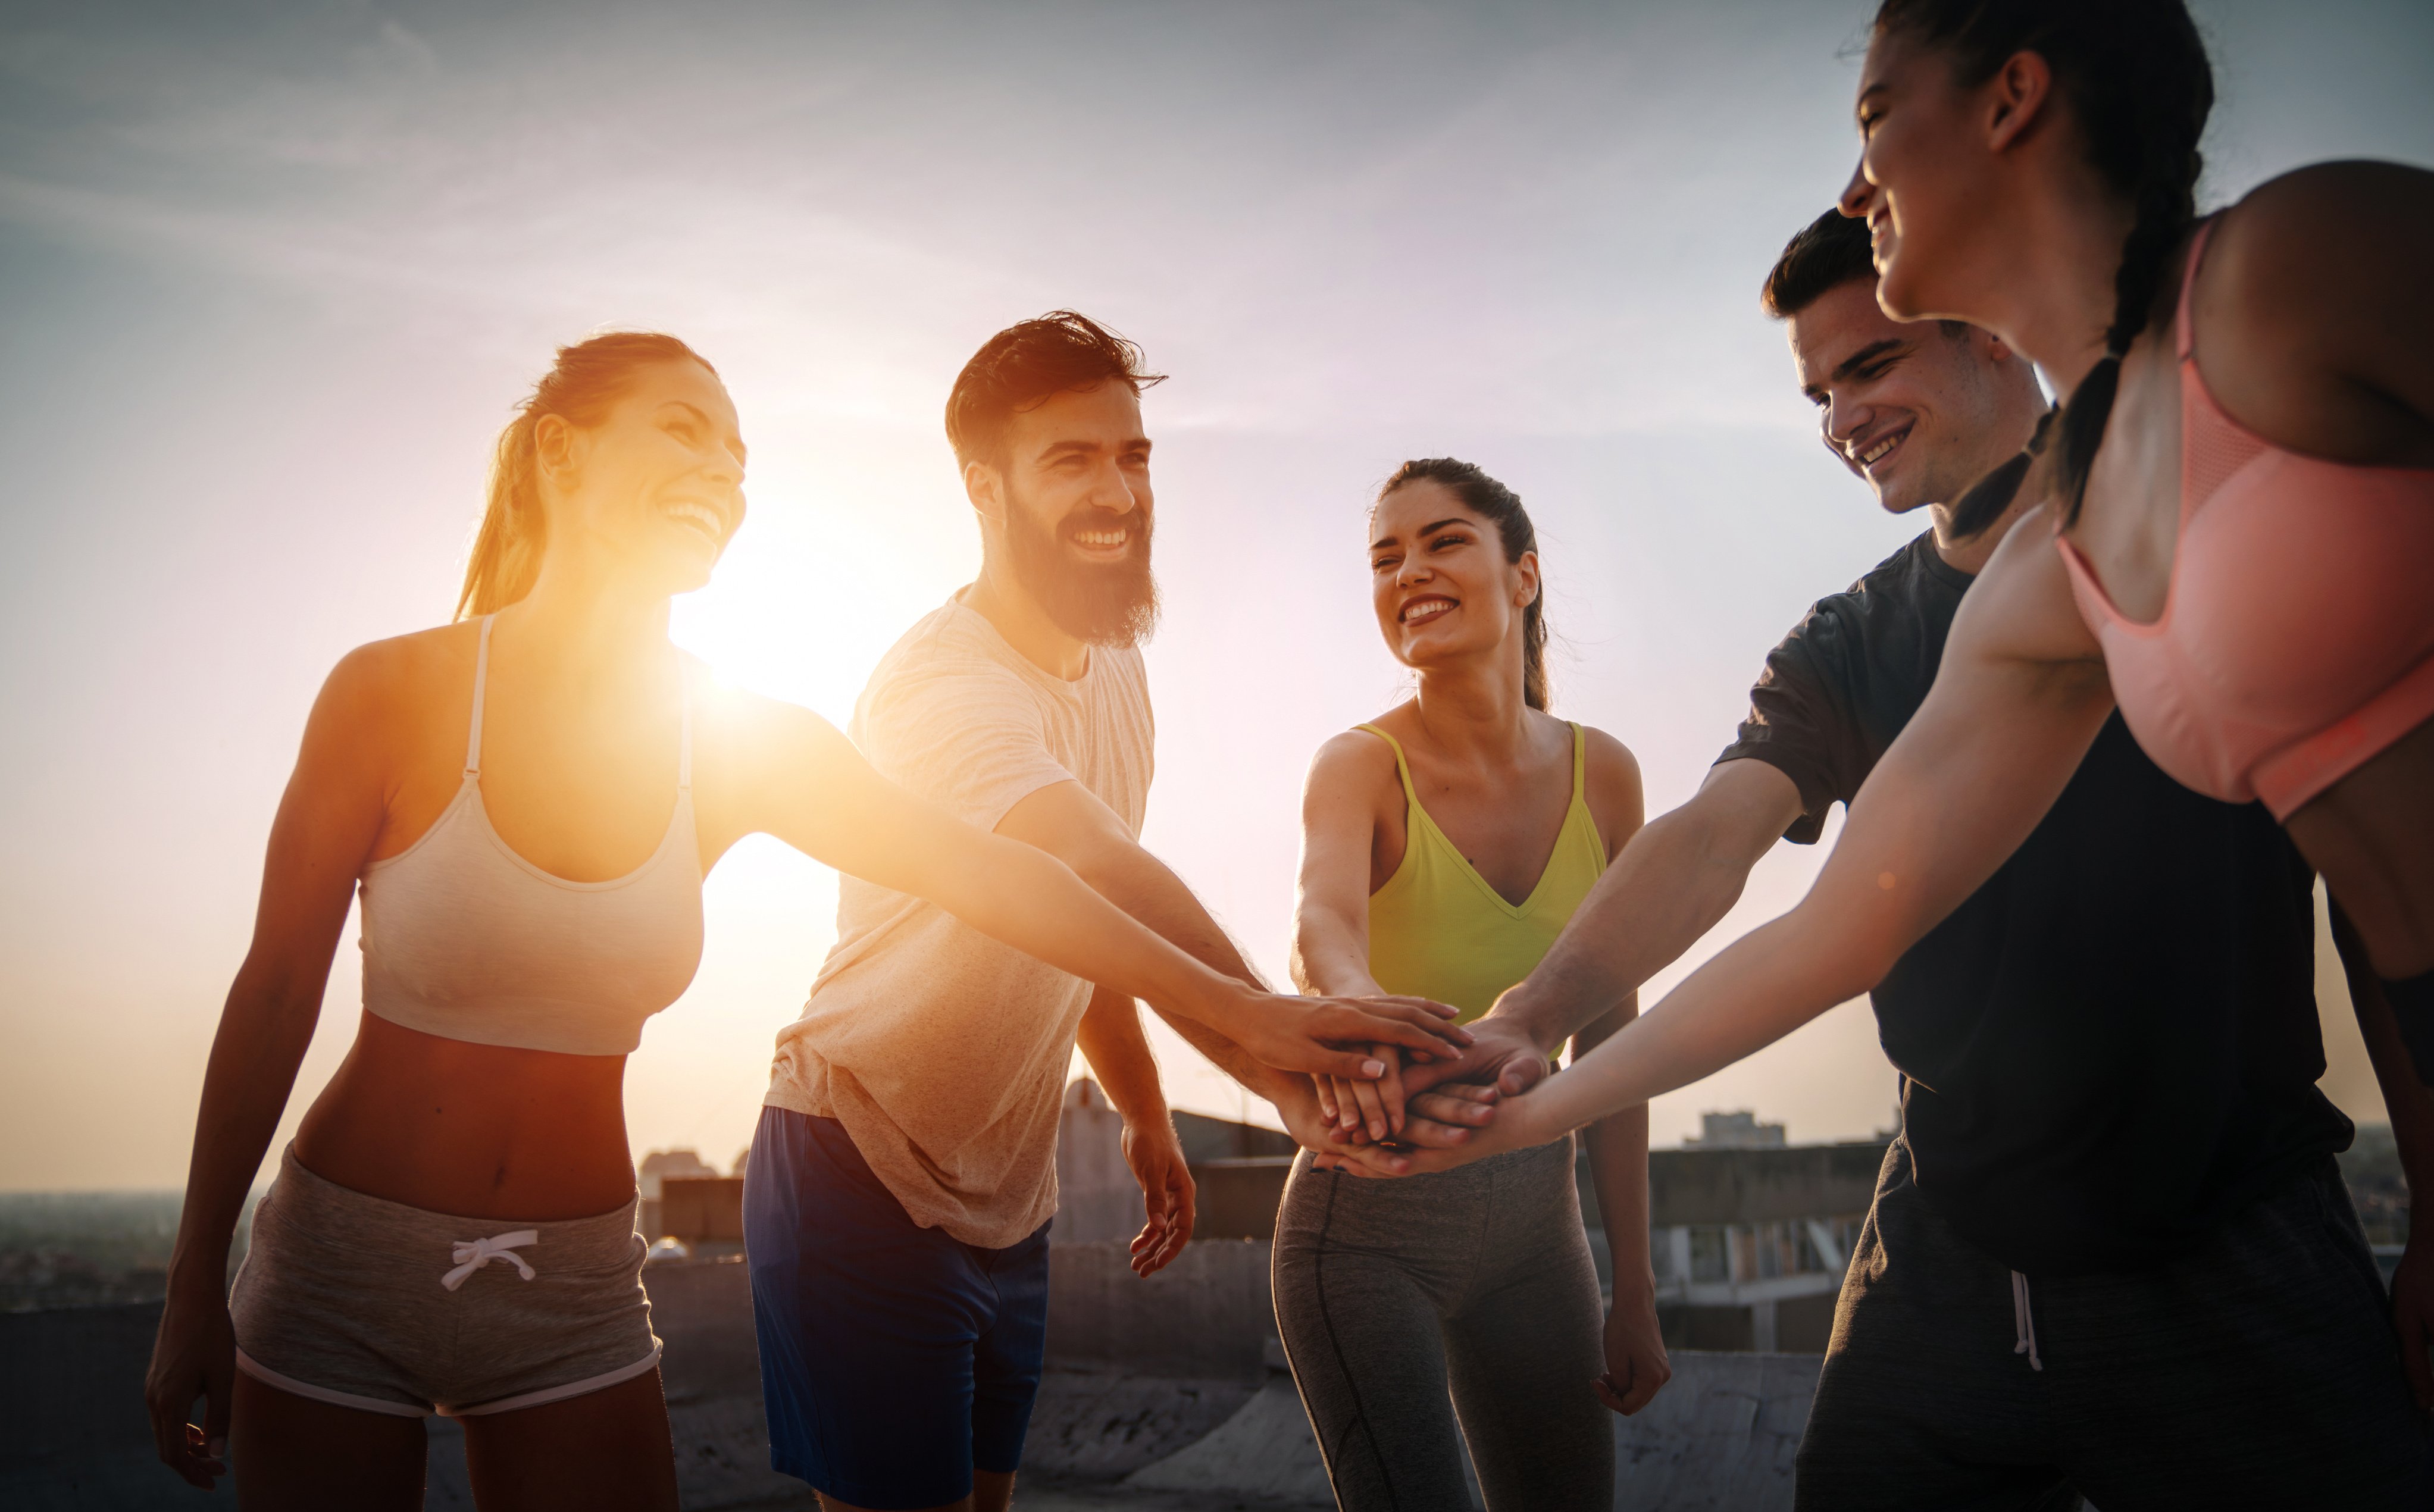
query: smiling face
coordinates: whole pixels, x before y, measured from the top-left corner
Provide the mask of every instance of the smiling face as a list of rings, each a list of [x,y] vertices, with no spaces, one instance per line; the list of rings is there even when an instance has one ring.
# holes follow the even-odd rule
[[[1150,560],[1155,509],[1149,470],[1151,443],[1144,434],[1139,398],[1126,384],[1108,382],[1086,390],[1061,392],[1012,417],[1005,435],[1003,468],[977,460],[968,466],[968,486],[984,511],[988,550],[1003,551],[1012,577],[1061,630],[1089,644],[1130,645],[1145,639],[1155,626],[1158,602]]]
[[[680,593],[703,587],[746,512],[742,488],[746,455],[733,404],[720,381],[697,363],[677,360],[636,368],[624,391],[596,426],[576,427],[557,415],[545,416],[536,424],[535,438],[550,556],[577,551],[603,560],[657,593]]]
[[[1388,648],[1403,664],[1425,672],[1477,659],[1509,660],[1517,678],[1523,664],[1523,610],[1540,592],[1536,553],[1524,552],[1519,562],[1508,561],[1496,525],[1468,507],[1454,490],[1433,480],[1420,478],[1385,494],[1371,515],[1369,556],[1373,577],[1373,605]]]
[[[1953,336],[1940,321],[1898,323],[1884,316],[1870,280],[1855,278],[1828,290],[1787,318],[1787,333],[1802,391],[1819,408],[1821,439],[1852,472],[1869,483],[1889,513],[1904,513],[1925,505],[1952,502],[2019,446],[2041,403],[2025,365],[1997,338],[1972,326]]]
[[[2001,79],[1965,90],[1956,80],[1950,58],[1898,32],[1878,31],[1866,56],[1856,110],[1862,144],[1860,162],[1840,203],[1844,214],[1866,221],[1871,233],[1883,309],[1897,319],[1974,318],[1976,287],[2006,241],[2015,236],[1990,132]]]

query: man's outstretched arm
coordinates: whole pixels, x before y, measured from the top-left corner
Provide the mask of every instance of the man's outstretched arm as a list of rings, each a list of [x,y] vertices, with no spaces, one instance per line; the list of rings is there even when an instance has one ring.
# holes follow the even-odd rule
[[[1116,814],[1078,782],[1067,782],[1045,787],[1020,801],[996,827],[999,834],[1027,843],[1056,856],[1102,896],[1190,955],[1216,971],[1264,989],[1268,986],[1180,878],[1135,840]],[[1381,1171],[1400,1170],[1405,1161],[1374,1148],[1353,1152],[1333,1141],[1309,1076],[1280,1072],[1253,1058],[1236,1043],[1199,1022],[1160,1011],[1160,1017],[1228,1075],[1277,1108],[1293,1136],[1307,1148],[1346,1155]],[[1436,1143],[1458,1143],[1463,1136],[1449,1130],[1438,1133]]]
[[[1618,854],[1534,971],[1500,997],[1488,1016],[1471,1024],[1477,1042],[1457,1060],[1404,1068],[1405,1085],[1414,1091],[1447,1080],[1495,1080],[1505,1092],[1520,1092],[1544,1075],[1548,1057],[1576,1033],[1618,1008],[1651,976],[1670,964],[1718,922],[1740,898],[1751,869],[1804,810],[1797,787],[1786,773],[1761,760],[1737,759],[1715,765],[1689,801],[1644,825]],[[1443,1109],[1432,1098],[1422,1108],[1435,1115]]]

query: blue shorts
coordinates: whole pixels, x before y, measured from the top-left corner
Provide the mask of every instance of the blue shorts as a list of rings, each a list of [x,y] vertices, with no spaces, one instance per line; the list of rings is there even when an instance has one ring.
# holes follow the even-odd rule
[[[1010,1473],[1018,1467],[1042,1368],[1048,1299],[1049,1224],[1006,1249],[981,1248],[915,1224],[835,1121],[764,1106],[746,1172],[745,1225],[773,1467],[844,1503],[871,1509],[928,1508],[968,1496],[974,1469]]]

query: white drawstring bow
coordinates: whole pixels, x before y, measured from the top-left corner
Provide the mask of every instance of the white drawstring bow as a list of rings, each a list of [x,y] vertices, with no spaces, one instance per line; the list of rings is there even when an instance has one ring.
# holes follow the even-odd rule
[[[2011,1274],[2016,1334],[2014,1354],[2026,1354],[2032,1370],[2042,1372],[2042,1365],[2037,1346],[2028,1280],[2022,1273],[2014,1270]]]
[[[512,1262],[524,1280],[536,1280],[537,1272],[524,1257],[515,1251],[517,1246],[535,1245],[539,1238],[538,1230],[528,1228],[474,1240],[455,1242],[452,1252],[457,1265],[441,1279],[442,1287],[452,1292],[456,1291],[471,1274],[496,1258]]]

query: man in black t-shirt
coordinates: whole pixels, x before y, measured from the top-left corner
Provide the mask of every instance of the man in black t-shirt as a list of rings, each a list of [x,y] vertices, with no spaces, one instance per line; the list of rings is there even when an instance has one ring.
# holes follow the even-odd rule
[[[2157,770],[2114,716],[2049,815],[1980,890],[1904,956],[1871,994],[1884,1049],[1900,1073],[1903,1119],[1846,1278],[1798,1467],[1800,1508],[2063,1508],[2084,1494],[2108,1512],[2168,1506],[2424,1506],[2425,1450],[2373,1260],[2332,1160],[2353,1130],[2313,1085],[2324,1069],[2313,992],[2313,877],[2267,813],[2198,797]],[[1565,1037],[1609,1010],[1720,920],[1775,836],[1813,844],[1831,803],[1848,802],[1930,689],[1960,599],[2024,506],[1975,538],[1956,538],[1945,503],[2022,446],[2046,405],[2027,363],[1988,333],[1953,322],[1892,323],[1877,307],[1867,230],[1831,211],[1790,243],[1764,290],[1768,312],[1786,321],[1803,390],[1820,406],[1823,440],[1896,514],[1925,507],[1933,526],[1844,592],[1821,600],[1768,657],[1746,719],[1690,802],[1649,823],[1620,854],[1537,971],[1500,1001],[1456,1074],[1526,1087]],[[2424,1097],[2392,1034],[2368,1034],[2387,1096]],[[1448,1103],[1422,1093],[1414,1108],[1450,1117]]]

